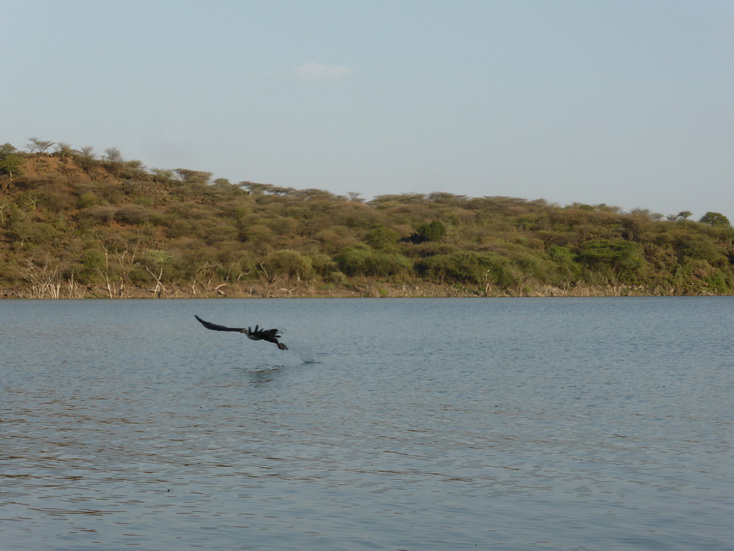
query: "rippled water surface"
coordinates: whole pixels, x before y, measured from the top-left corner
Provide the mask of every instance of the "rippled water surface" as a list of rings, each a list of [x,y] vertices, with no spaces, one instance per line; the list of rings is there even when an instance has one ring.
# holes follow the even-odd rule
[[[730,298],[566,299],[0,301],[0,548],[11,550],[143,549],[148,550],[343,550],[581,549],[734,550],[734,462],[732,442],[734,300]],[[194,314],[221,324],[281,327],[289,352],[239,334],[207,331],[195,321]]]

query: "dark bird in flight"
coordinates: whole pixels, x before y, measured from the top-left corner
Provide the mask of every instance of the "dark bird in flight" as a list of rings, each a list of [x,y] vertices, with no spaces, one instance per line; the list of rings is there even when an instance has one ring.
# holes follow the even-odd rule
[[[208,329],[218,331],[230,331],[244,333],[250,340],[264,340],[276,344],[280,350],[288,350],[286,345],[278,340],[281,336],[278,329],[261,329],[257,324],[253,331],[250,327],[246,328],[232,328],[223,326],[208,322],[195,315],[195,317],[202,325]]]

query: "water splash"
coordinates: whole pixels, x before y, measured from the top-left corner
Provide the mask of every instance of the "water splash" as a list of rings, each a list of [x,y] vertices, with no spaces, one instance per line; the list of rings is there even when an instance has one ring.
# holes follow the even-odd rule
[[[311,349],[307,347],[296,346],[290,348],[291,352],[295,353],[301,360],[303,364],[310,364],[321,363],[319,355]]]

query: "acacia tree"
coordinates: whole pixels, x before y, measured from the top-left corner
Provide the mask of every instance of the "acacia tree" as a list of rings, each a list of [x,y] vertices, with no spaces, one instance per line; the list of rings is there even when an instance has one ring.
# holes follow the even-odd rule
[[[702,216],[699,221],[702,223],[708,224],[714,227],[729,226],[730,224],[728,218],[722,214],[717,212],[713,212],[709,211]]]
[[[91,146],[85,146],[76,151],[78,165],[84,169],[88,169],[94,166],[95,161],[95,157],[94,148]]]
[[[46,153],[56,142],[50,141],[44,141],[34,137],[31,137],[26,147],[28,148],[31,153]]]
[[[63,142],[56,143],[55,152],[57,156],[63,157],[67,157],[75,153],[75,152],[71,145]]]
[[[18,173],[24,161],[22,157],[18,155],[15,147],[8,143],[0,146],[0,174],[7,174],[12,181],[14,175]]]
[[[632,281],[643,271],[646,265],[643,255],[642,247],[637,243],[620,239],[597,239],[585,243],[577,255],[578,260],[587,267],[604,275],[612,275],[614,279],[628,280]]]
[[[199,171],[179,168],[175,170],[183,182],[194,185],[207,185],[212,177],[212,172]]]
[[[110,147],[105,150],[104,160],[110,163],[123,163],[123,157],[119,149],[114,147]]]

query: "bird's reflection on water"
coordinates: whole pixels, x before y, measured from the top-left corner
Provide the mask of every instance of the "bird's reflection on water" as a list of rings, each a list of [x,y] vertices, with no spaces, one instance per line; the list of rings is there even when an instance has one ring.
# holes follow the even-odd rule
[[[239,370],[244,372],[248,377],[253,386],[260,386],[265,385],[271,382],[281,375],[287,368],[287,366],[275,366],[271,367],[252,369],[243,368]]]
[[[306,358],[301,355],[302,364],[288,365],[283,364],[279,365],[255,367],[240,367],[235,370],[246,375],[250,381],[254,386],[260,386],[271,382],[285,375],[286,372],[296,369],[304,367],[311,364],[318,364],[322,362],[312,355]]]

